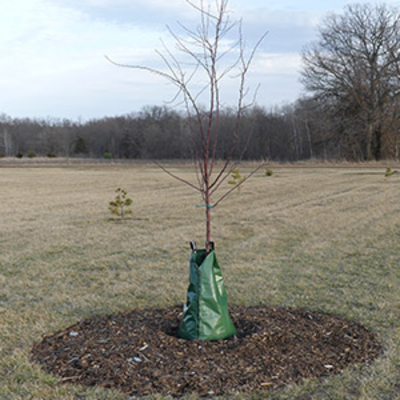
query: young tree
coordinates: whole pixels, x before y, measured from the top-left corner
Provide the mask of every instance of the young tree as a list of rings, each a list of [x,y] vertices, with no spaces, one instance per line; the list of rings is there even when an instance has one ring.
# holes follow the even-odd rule
[[[123,220],[124,220],[126,215],[128,214],[132,214],[132,212],[129,208],[132,204],[132,199],[128,197],[127,198],[127,193],[128,192],[123,189],[119,188],[116,191],[116,196],[114,201],[110,201],[109,204],[109,209],[111,213],[118,216]]]
[[[249,90],[246,85],[246,78],[256,51],[267,34],[263,34],[251,49],[247,50],[242,32],[242,22],[231,22],[228,9],[228,0],[217,0],[212,4],[206,4],[201,0],[196,3],[186,0],[191,7],[198,12],[200,23],[194,30],[181,24],[185,38],[168,28],[178,50],[178,55],[163,44],[163,51],[157,51],[165,66],[164,70],[147,66],[116,63],[107,57],[109,61],[118,66],[148,71],[165,79],[176,87],[177,91],[174,100],[180,98],[186,112],[188,125],[191,137],[197,182],[193,183],[176,175],[156,161],[151,160],[169,175],[194,189],[201,195],[205,209],[206,231],[206,254],[210,252],[211,232],[211,211],[218,207],[231,193],[253,175],[263,164],[251,172],[246,178],[222,194],[223,184],[240,162],[240,157],[233,157],[237,143],[242,113],[254,103],[257,88],[254,92],[254,96],[248,101]],[[231,133],[229,149],[221,167],[216,170],[216,158],[220,129],[220,117],[222,110],[221,94],[223,83],[233,75],[236,79],[237,87],[237,104],[235,110],[235,125]],[[233,41],[228,37],[237,29],[236,37]],[[198,81],[202,82],[199,90]],[[206,103],[206,108],[200,105]]]

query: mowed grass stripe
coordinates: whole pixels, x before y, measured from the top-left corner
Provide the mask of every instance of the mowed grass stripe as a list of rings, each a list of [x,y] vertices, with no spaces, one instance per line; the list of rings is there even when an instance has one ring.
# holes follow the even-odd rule
[[[149,165],[143,166],[64,168],[2,168],[0,172],[0,350],[0,399],[123,399],[120,393],[61,384],[29,362],[31,344],[44,334],[67,326],[84,317],[145,307],[162,307],[185,302],[190,240],[204,242],[204,208],[196,208],[202,201],[198,194]],[[276,168],[272,177],[265,177],[262,171],[213,212],[213,231],[219,260],[224,273],[230,303],[240,305],[266,304],[309,308],[343,315],[361,322],[378,333],[386,350],[380,359],[368,368],[355,368],[322,382],[311,381],[277,392],[263,393],[262,398],[279,399],[309,398],[314,399],[397,399],[400,394],[400,318],[398,307],[400,300],[400,206],[398,199],[400,176],[384,180],[384,168],[308,168],[292,168]],[[133,200],[133,216],[122,223],[114,220],[108,210],[108,202],[112,200],[118,187],[124,188]],[[173,171],[195,182],[195,174],[187,167]],[[242,168],[242,174],[249,174],[250,168]]]

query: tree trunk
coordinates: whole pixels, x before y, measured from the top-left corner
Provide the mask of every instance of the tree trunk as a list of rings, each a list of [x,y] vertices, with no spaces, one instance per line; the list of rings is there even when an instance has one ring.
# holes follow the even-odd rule
[[[372,144],[373,130],[373,126],[372,122],[369,122],[367,126],[367,129],[365,141],[365,152],[364,156],[366,161],[372,160]]]
[[[308,123],[308,119],[306,116],[305,121],[305,125],[307,136],[309,148],[309,154],[311,160],[313,157],[312,142],[311,138],[310,129]]]
[[[206,193],[206,254],[208,254],[210,250],[211,232],[211,211],[209,189],[207,184]]]
[[[382,133],[380,129],[376,131],[375,134],[376,141],[374,149],[374,156],[377,161],[381,160],[382,156]]]
[[[3,135],[5,154],[7,156],[11,156],[12,154],[12,148],[11,139],[6,128],[4,128],[3,131]]]
[[[296,124],[294,119],[292,115],[291,121],[292,123],[292,146],[294,153],[295,160],[298,161],[300,157],[299,145],[298,140],[298,134]]]

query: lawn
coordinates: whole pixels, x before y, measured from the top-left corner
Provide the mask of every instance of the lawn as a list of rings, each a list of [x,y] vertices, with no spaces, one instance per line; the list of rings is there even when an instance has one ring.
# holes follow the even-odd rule
[[[196,191],[179,183],[151,165],[109,165],[0,168],[0,400],[128,399],[119,392],[62,383],[30,362],[31,345],[45,334],[64,328],[85,317],[114,313],[143,307],[160,308],[183,303],[186,296],[190,240],[204,241],[204,208],[195,207],[202,202]],[[384,179],[384,168],[347,166],[338,168],[276,166],[272,177],[267,177],[262,169],[252,180],[213,211],[213,237],[231,305],[264,305],[302,307],[339,315],[355,320],[377,333],[385,352],[369,366],[355,366],[338,375],[320,381],[312,380],[278,390],[252,394],[251,399],[330,399],[397,400],[400,396],[400,174]],[[133,214],[122,223],[108,212],[108,202],[114,199],[117,187],[123,187],[133,200]],[[196,180],[191,168],[175,166],[173,170],[186,178]],[[247,395],[230,394],[231,398],[251,398]]]

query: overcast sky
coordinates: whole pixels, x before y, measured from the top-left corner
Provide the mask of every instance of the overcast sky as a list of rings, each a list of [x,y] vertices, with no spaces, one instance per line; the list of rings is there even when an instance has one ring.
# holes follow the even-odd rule
[[[166,25],[178,31],[177,20],[189,26],[196,25],[194,10],[182,0],[0,0],[0,112],[13,117],[46,117],[67,118],[84,120],[124,114],[139,110],[146,105],[162,105],[173,96],[174,90],[170,85],[150,74],[137,70],[118,68],[104,59],[104,54],[119,62],[137,63],[153,67],[160,67],[160,61],[154,50],[163,48],[160,39],[170,43]],[[245,39],[249,44],[254,43],[266,29],[269,33],[258,53],[249,76],[248,84],[252,87],[262,84],[258,96],[258,105],[268,107],[294,101],[303,91],[298,77],[301,66],[300,52],[304,45],[316,39],[316,27],[329,12],[341,12],[347,2],[343,0],[230,0],[231,19],[243,18]],[[226,86],[226,104],[236,96],[233,87]],[[386,1],[387,4],[399,5],[400,1]]]

